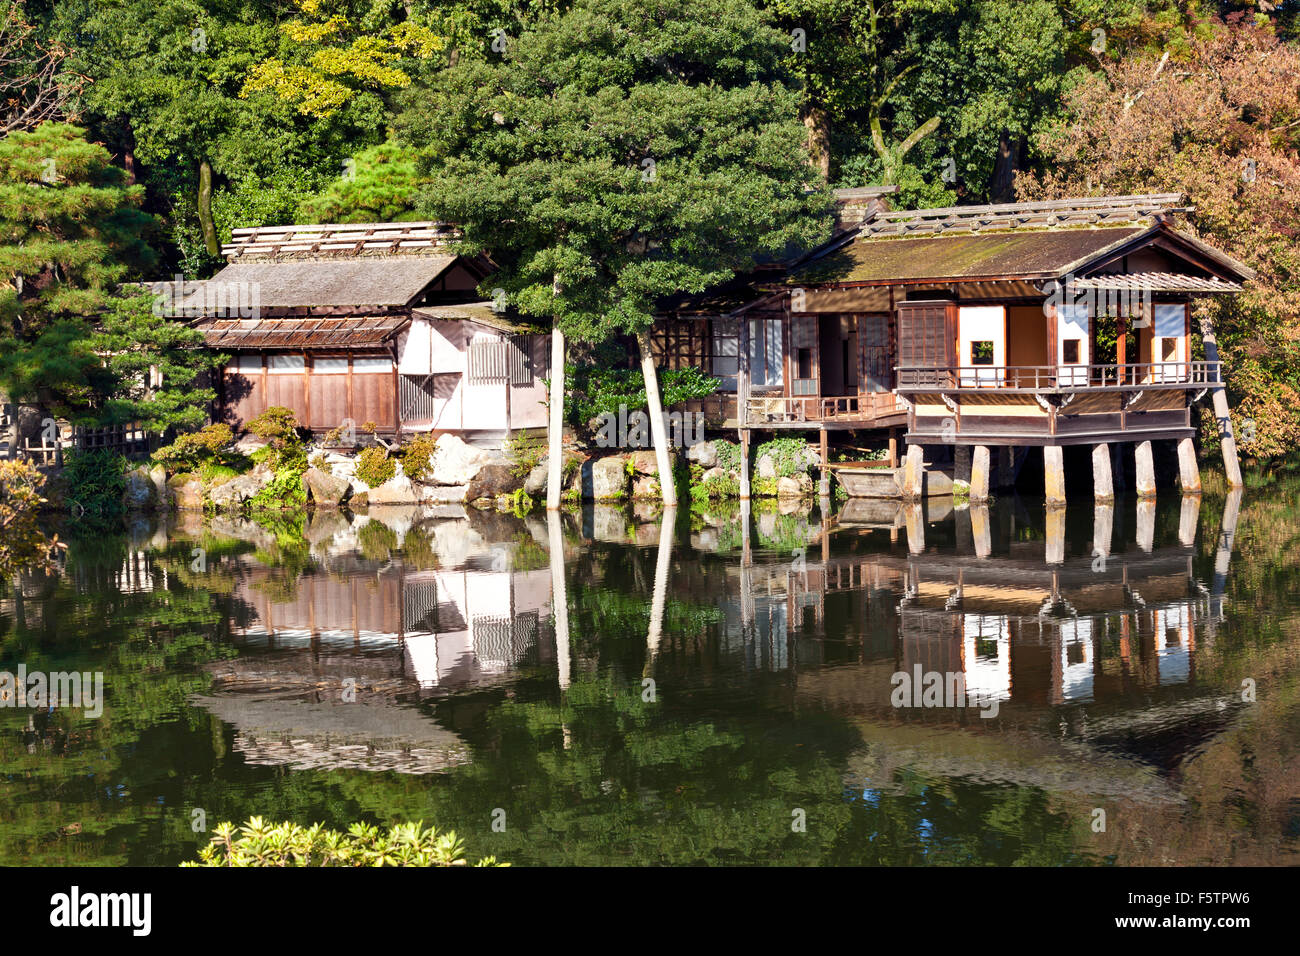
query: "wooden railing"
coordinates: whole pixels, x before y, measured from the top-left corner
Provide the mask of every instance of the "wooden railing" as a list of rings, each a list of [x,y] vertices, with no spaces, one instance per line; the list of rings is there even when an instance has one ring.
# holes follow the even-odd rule
[[[1121,365],[951,366],[901,367],[897,370],[899,391],[958,391],[969,390],[1058,391],[1082,388],[1099,389],[1199,388],[1222,384],[1220,362],[1185,361],[1181,362],[1133,363]]]
[[[807,422],[812,423],[842,421],[866,422],[905,412],[907,408],[893,392],[877,392],[848,396],[750,396],[744,410],[743,424],[756,425]]]

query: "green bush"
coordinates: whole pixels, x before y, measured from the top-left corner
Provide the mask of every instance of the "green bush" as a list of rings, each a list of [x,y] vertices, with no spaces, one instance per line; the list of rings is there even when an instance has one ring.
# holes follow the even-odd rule
[[[306,507],[306,492],[302,484],[302,477],[305,471],[305,460],[288,464],[276,470],[271,481],[256,494],[249,502],[249,507],[256,509],[279,510]]]
[[[633,411],[648,409],[643,375],[640,370],[613,367],[598,356],[592,364],[566,366],[566,419],[578,435],[590,436],[590,421],[606,414],[617,416],[622,405],[630,416]],[[660,370],[658,374],[662,405],[667,411],[684,402],[709,396],[717,391],[720,382],[694,365],[688,368]]]
[[[803,440],[795,438],[777,438],[760,445],[756,450],[751,462],[755,463],[764,455],[770,456],[774,462],[776,470],[776,478],[792,476],[804,470],[802,458],[807,446]]]
[[[548,449],[547,438],[521,432],[509,437],[506,448],[507,456],[511,463],[511,473],[516,477],[526,477],[546,457]]]
[[[436,441],[432,436],[422,435],[411,440],[401,450],[402,461],[404,473],[412,480],[422,480],[429,471],[431,464],[431,459],[436,447]]]
[[[376,487],[383,484],[394,477],[396,473],[396,464],[390,457],[386,449],[379,446],[371,446],[366,448],[357,456],[355,472],[357,477],[371,487]]]
[[[162,463],[170,474],[195,470],[208,461],[223,462],[226,449],[233,443],[234,437],[231,427],[224,423],[214,423],[194,432],[178,435],[171,444],[158,449],[151,456],[153,460]]]
[[[88,514],[99,517],[115,515],[122,511],[122,497],[126,487],[125,475],[129,465],[122,455],[104,450],[82,450],[71,452],[66,456],[61,478],[64,484],[64,497],[79,506]]]
[[[354,822],[345,833],[325,828],[322,824],[305,827],[289,822],[268,823],[254,816],[244,826],[237,828],[228,821],[216,826],[211,842],[199,851],[199,861],[183,862],[181,867],[442,866],[467,865],[463,843],[452,830],[441,834],[433,827],[425,828],[421,822],[400,824],[383,831],[371,825]],[[479,860],[477,866],[500,866],[492,856]]]
[[[301,457],[304,471],[306,452],[301,428],[292,410],[282,406],[272,406],[246,424],[250,432],[266,441],[272,452],[266,460],[277,471],[281,466],[295,464]]]

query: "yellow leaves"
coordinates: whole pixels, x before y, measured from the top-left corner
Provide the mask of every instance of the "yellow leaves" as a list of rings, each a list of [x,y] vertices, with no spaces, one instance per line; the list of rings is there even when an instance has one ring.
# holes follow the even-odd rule
[[[256,92],[268,91],[284,101],[297,103],[298,111],[305,115],[326,116],[340,109],[361,89],[394,89],[409,86],[411,77],[394,63],[405,56],[426,59],[446,49],[450,41],[424,26],[410,21],[397,24],[378,34],[355,33],[353,26],[344,16],[331,15],[314,22],[297,18],[281,25],[281,29],[288,38],[310,49],[304,63],[289,63],[279,59],[270,59],[256,65],[241,91],[242,98]],[[321,0],[294,0],[307,16],[322,17]]]
[[[302,43],[317,43],[338,36],[348,28],[348,22],[346,18],[339,16],[333,16],[322,23],[309,23],[299,20],[292,20],[282,25],[281,30],[292,40]]]

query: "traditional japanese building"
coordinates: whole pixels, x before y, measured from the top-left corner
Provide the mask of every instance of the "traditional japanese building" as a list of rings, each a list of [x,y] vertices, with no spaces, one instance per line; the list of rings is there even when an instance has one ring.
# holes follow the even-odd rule
[[[959,461],[975,450],[974,495],[988,478],[990,449],[1008,466],[1015,448],[1043,447],[1048,500],[1064,500],[1061,448],[1072,445],[1094,445],[1099,497],[1110,494],[1110,444],[1136,446],[1138,493],[1154,493],[1150,441],[1178,441],[1184,489],[1196,490],[1193,407],[1209,393],[1219,391],[1217,417],[1226,420],[1221,371],[1212,336],[1205,338],[1202,359],[1190,316],[1194,298],[1240,292],[1253,270],[1175,226],[1175,216],[1189,212],[1178,195],[1147,195],[898,211],[887,209],[888,188],[840,191],[841,213],[833,239],[787,268],[761,270],[711,294],[666,302],[656,335],[660,365],[701,364],[722,381],[721,398],[700,407],[715,425],[736,429],[746,453],[753,433],[813,433],[826,448],[828,431],[868,432],[906,440],[916,472],[902,492],[920,494],[920,459],[950,447]],[[1236,454],[1225,441],[1231,480]]]
[[[378,434],[452,431],[489,440],[500,439],[515,429],[545,426],[543,370],[549,354],[539,330],[519,323],[492,302],[478,301],[477,286],[494,268],[489,260],[456,255],[447,247],[455,232],[437,222],[264,227],[234,230],[233,241],[222,248],[228,265],[209,281],[188,284],[172,310],[195,319],[210,348],[231,355],[220,381],[220,415],[237,428],[271,406],[291,407],[305,426],[320,433],[352,423],[358,430],[372,423]]]

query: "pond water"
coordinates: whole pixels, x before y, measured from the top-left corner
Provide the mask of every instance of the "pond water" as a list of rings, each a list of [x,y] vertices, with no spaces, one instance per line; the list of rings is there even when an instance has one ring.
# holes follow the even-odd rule
[[[828,509],[734,504],[705,515],[685,508],[665,523],[654,509],[591,508],[560,516],[399,509],[254,522],[193,516],[95,530],[61,528],[70,544],[58,568],[5,581],[0,606],[0,671],[103,673],[102,714],[78,706],[0,706],[0,864],[172,865],[193,857],[215,823],[254,816],[331,824],[420,820],[458,831],[471,855],[534,864],[1295,864],[1300,843],[1300,481],[1256,479],[1247,494],[1047,511],[1040,502],[1012,498],[984,508],[837,503]]]

